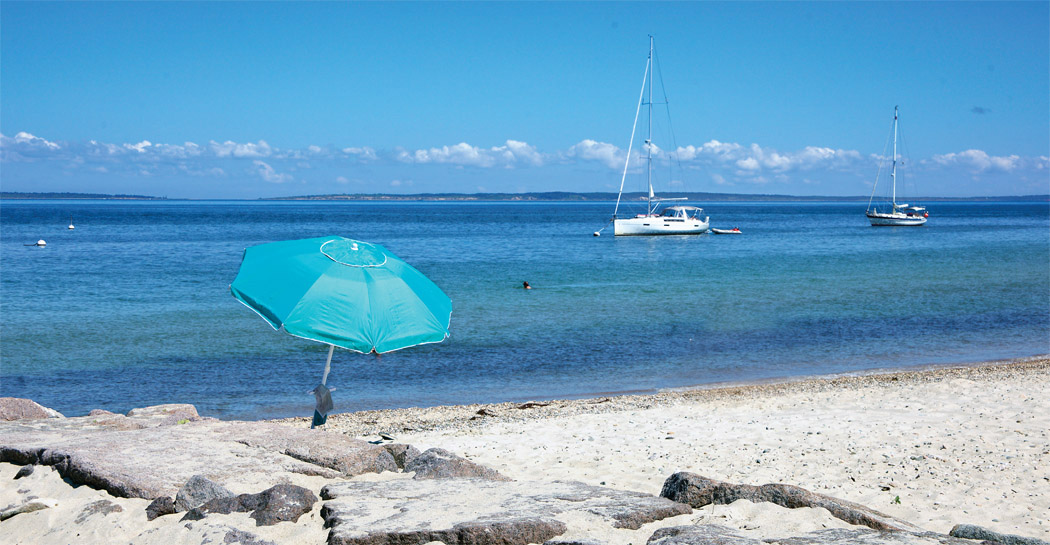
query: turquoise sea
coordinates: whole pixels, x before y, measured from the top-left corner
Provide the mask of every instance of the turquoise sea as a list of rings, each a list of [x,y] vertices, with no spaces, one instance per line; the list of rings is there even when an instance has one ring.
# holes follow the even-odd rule
[[[928,203],[930,222],[922,228],[871,228],[864,216],[865,203],[717,203],[706,206],[713,227],[740,227],[744,235],[637,238],[592,237],[611,215],[612,203],[566,203],[23,201],[0,202],[0,396],[28,397],[73,417],[101,407],[116,412],[159,403],[193,403],[204,416],[251,419],[309,415],[327,351],[324,346],[276,332],[228,293],[245,247],[277,240],[334,235],[381,243],[435,281],[453,299],[452,337],[444,342],[374,357],[338,350],[331,366],[336,411],[590,396],[719,383],[999,359],[1050,353],[1050,206],[1046,203]],[[23,245],[46,239],[44,248]],[[526,279],[535,289],[520,289]]]

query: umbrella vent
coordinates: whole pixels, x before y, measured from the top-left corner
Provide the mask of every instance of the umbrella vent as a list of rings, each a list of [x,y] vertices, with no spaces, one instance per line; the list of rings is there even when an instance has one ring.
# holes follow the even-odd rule
[[[325,256],[339,264],[354,267],[379,267],[385,264],[387,260],[386,254],[370,243],[348,239],[333,239],[321,245],[320,250]]]

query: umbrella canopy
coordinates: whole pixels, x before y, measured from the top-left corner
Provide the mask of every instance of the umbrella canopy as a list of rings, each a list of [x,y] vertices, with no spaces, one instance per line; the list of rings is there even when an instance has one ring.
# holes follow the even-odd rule
[[[231,285],[232,295],[261,316],[275,329],[282,329],[292,335],[363,353],[383,353],[421,344],[440,342],[449,336],[448,330],[452,306],[449,297],[428,278],[380,245],[334,236],[269,243],[246,248],[237,277]]]

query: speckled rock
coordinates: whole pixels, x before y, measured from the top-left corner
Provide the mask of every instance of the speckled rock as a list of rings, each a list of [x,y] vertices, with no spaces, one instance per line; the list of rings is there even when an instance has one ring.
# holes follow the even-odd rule
[[[309,512],[318,499],[314,493],[302,487],[286,484],[279,484],[257,494],[243,494],[236,496],[217,498],[209,501],[188,511],[181,520],[199,520],[212,513],[227,514],[234,512],[251,512],[250,517],[256,520],[256,526],[268,526],[284,521],[296,522],[302,514]]]
[[[407,461],[404,468],[405,472],[415,472],[414,479],[420,480],[429,479],[476,478],[498,481],[507,481],[511,479],[490,468],[477,464],[443,449],[437,448],[431,448]]]
[[[605,519],[610,527],[636,529],[649,522],[691,512],[688,506],[646,494],[616,490],[573,482],[515,482],[475,479],[419,480],[403,479],[380,482],[341,482],[328,485],[322,489],[321,497],[326,500],[321,512],[327,526],[332,528],[329,543],[333,545],[389,545],[442,541],[449,545],[524,545],[528,543],[542,543],[564,533],[565,525],[557,520],[557,516],[570,512],[582,512]],[[440,524],[435,523],[435,514],[440,514]]]
[[[163,496],[157,498],[146,507],[147,520],[153,520],[158,517],[176,513],[175,505],[173,499],[167,496]]]
[[[1033,538],[995,532],[979,526],[966,524],[960,524],[953,527],[949,534],[954,537],[963,538],[973,540],[985,540],[990,541],[1004,545],[1050,545],[1047,541]]]
[[[698,508],[711,504],[727,504],[743,499],[755,502],[770,502],[787,508],[816,507],[827,509],[833,516],[849,523],[863,525],[878,530],[902,530],[920,532],[925,531],[914,525],[858,504],[812,492],[796,486],[784,484],[769,484],[758,486],[726,483],[688,472],[681,472],[670,476],[664,483],[660,496]]]
[[[0,397],[0,420],[5,421],[26,420],[56,418],[64,418],[63,414],[43,406],[29,399],[8,397]]]
[[[648,540],[647,545],[764,545],[768,544],[787,545],[978,545],[974,542],[931,532],[881,531],[866,528],[846,529],[825,529],[799,536],[756,539],[744,536],[733,530],[719,525],[695,525],[665,528],[657,530]]]
[[[193,475],[177,492],[174,503],[175,512],[188,511],[212,500],[226,498],[234,496],[227,488],[201,475]]]

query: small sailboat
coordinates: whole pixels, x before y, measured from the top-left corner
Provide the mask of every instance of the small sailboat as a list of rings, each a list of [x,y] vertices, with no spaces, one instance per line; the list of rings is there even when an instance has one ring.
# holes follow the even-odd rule
[[[75,229],[72,216],[70,216],[70,222],[67,228],[68,230],[72,230]]]
[[[688,200],[684,198],[658,198],[654,192],[653,179],[653,150],[652,131],[654,52],[653,37],[649,35],[650,41],[649,54],[641,89],[622,179],[612,220],[615,236],[648,235],[684,235],[707,233],[709,226],[709,218],[702,215],[704,209],[694,206],[679,204],[660,209],[664,202]],[[646,155],[646,178],[648,190],[645,213],[639,213],[631,217],[618,217],[626,178],[631,161],[631,153],[638,120],[643,104],[647,106],[648,116],[648,135],[645,141]],[[648,101],[644,100],[648,88]]]
[[[891,179],[891,201],[880,210],[877,206],[872,206],[878,181],[878,176],[871,196],[866,214],[872,226],[922,226],[927,222],[928,214],[925,207],[912,205],[905,203],[898,203],[896,199],[897,167],[898,107],[895,105],[893,129],[893,149]]]

